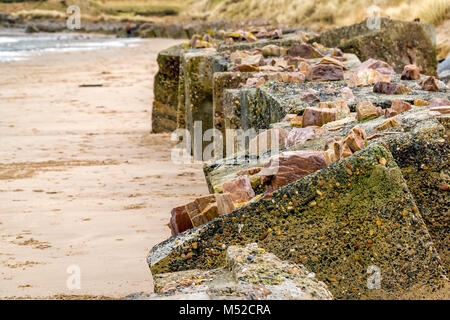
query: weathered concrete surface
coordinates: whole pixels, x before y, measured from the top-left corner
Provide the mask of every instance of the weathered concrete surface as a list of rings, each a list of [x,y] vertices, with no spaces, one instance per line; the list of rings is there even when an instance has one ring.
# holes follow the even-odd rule
[[[154,83],[154,97],[152,113],[152,132],[154,133],[171,132],[177,128],[178,89],[179,85],[179,74],[181,57],[184,52],[182,45],[177,45],[161,51],[158,54],[157,59],[159,70],[155,76]]]
[[[258,103],[262,104],[265,100],[270,105],[271,110],[270,115],[273,119],[273,122],[280,122],[287,113],[293,113],[302,114],[305,108],[317,106],[317,102],[309,103],[301,99],[305,94],[313,90],[320,101],[336,101],[343,100],[339,91],[348,86],[346,81],[316,82],[308,82],[301,84],[295,84],[272,81],[266,83],[258,88],[259,91],[258,96],[259,98]],[[357,104],[362,101],[369,101],[376,105],[385,108],[390,107],[393,100],[400,100],[413,103],[415,99],[430,100],[435,97],[448,98],[450,91],[443,83],[439,84],[439,92],[432,92],[423,90],[420,85],[418,80],[400,80],[400,75],[392,75],[392,81],[400,83],[411,89],[412,92],[400,95],[395,94],[391,95],[385,94],[381,94],[373,92],[373,86],[367,86],[351,88],[355,99],[347,103],[351,110],[354,111]]]
[[[400,73],[405,65],[412,64],[417,65],[422,73],[430,75],[435,74],[437,66],[434,25],[429,24],[392,20],[385,18],[380,18],[380,25],[379,30],[376,25],[371,25],[371,21],[366,20],[356,24],[326,31],[319,36],[311,39],[309,43],[318,42],[329,47],[338,47],[344,51],[356,54],[363,61],[372,58],[385,61],[394,67],[395,71]]]
[[[225,127],[224,120],[226,117],[224,110],[223,96],[226,89],[233,89],[238,88],[241,84],[245,84],[247,79],[253,77],[254,73],[250,72],[220,72],[214,74],[213,87],[213,107],[214,123],[214,127],[219,130],[223,133],[225,133]]]
[[[354,117],[349,121],[343,124],[339,130],[326,132],[314,138],[288,148],[288,150],[323,150],[325,144],[331,137],[344,137],[356,125],[360,126],[369,136],[390,132],[391,134],[373,139],[368,143],[383,142],[392,153],[397,164],[398,164],[429,230],[443,263],[447,270],[450,268],[450,258],[448,246],[449,240],[448,229],[449,219],[448,214],[450,205],[447,188],[449,184],[449,161],[448,156],[449,152],[448,131],[440,122],[440,117],[430,116],[428,107],[420,107],[414,106],[412,110],[402,113],[394,118],[401,125],[381,131],[376,130],[388,119],[381,117],[368,121],[358,122]],[[206,178],[212,192],[220,192],[219,186],[226,180],[234,178],[239,171],[254,167],[263,166],[266,160],[254,161],[248,160],[248,163],[241,164],[231,163],[226,159],[210,165],[206,164],[204,168]],[[338,126],[331,123],[324,126],[323,130]],[[260,192],[264,192],[264,189],[254,189]]]
[[[228,247],[226,251],[226,264],[223,268],[208,270],[200,270],[196,269],[155,275],[154,294],[141,294],[128,296],[132,299],[200,299],[229,300],[240,299],[259,300],[263,299],[278,300],[329,300],[333,298],[332,294],[328,291],[326,284],[316,279],[313,273],[309,272],[304,266],[282,261],[274,255],[258,247],[255,242],[244,247],[234,246]]]
[[[355,111],[356,105],[361,102],[366,101],[371,102],[376,106],[385,109],[389,108],[394,100],[398,100],[413,103],[416,99],[429,100],[436,98],[449,98],[450,91],[443,83],[439,82],[439,92],[424,91],[419,84],[419,80],[400,80],[400,75],[394,75],[392,80],[402,84],[411,89],[410,93],[400,95],[394,94],[390,95],[373,92],[373,85],[349,89],[346,81],[321,82],[323,83],[311,82],[299,84],[287,83],[276,81],[267,81],[258,87],[244,86],[238,89],[225,89],[222,98],[224,117],[215,117],[216,124],[225,129],[241,129],[246,130],[250,128],[257,130],[270,128],[272,124],[281,122],[287,114],[302,114],[307,107],[316,107],[319,102],[309,102],[304,97],[312,92],[322,101],[342,101],[343,97],[341,93],[341,89],[352,90],[354,98],[347,103],[351,111]],[[224,146],[228,145],[224,136]]]
[[[260,199],[238,209],[228,215],[222,216],[200,227],[167,240],[153,248],[148,257],[148,262],[153,274],[193,269],[212,269],[225,265],[225,248],[230,245],[257,242],[259,246],[273,253],[281,259],[303,264],[311,271],[316,273],[319,280],[326,281],[330,284],[330,290],[336,299],[391,299],[409,297],[422,298],[424,294],[440,288],[446,283],[445,273],[425,225],[399,169],[389,151],[377,142],[353,155],[277,190],[270,199]],[[369,289],[367,285],[368,278],[375,268],[382,273],[381,289]],[[180,257],[190,250],[193,254],[193,260]],[[197,249],[192,250],[193,243],[197,244]]]
[[[253,48],[261,48],[267,45],[276,45],[282,47],[288,47],[296,43],[302,42],[302,37],[298,35],[294,34],[286,34],[283,38],[279,39],[261,39],[256,42],[238,42],[234,44],[230,45],[224,44],[226,43],[222,43],[217,47],[218,52],[230,51],[243,50],[249,50]]]
[[[309,94],[314,93],[320,101],[341,101],[345,98],[341,93],[343,89],[352,90],[353,99],[346,102],[353,112],[359,102],[372,102],[377,107],[385,109],[391,107],[393,101],[398,100],[413,103],[416,99],[427,100],[434,98],[449,98],[450,91],[443,83],[439,82],[439,92],[424,91],[419,84],[419,80],[400,80],[400,75],[393,75],[392,80],[402,84],[411,89],[410,93],[400,95],[394,94],[390,95],[373,92],[373,85],[349,89],[346,81],[339,81],[318,83],[310,82],[300,84],[286,83],[275,81],[267,81],[258,87],[244,86],[238,89],[225,89],[222,96],[223,112],[223,118],[219,116],[215,117],[216,125],[225,129],[241,129],[246,130],[252,128],[256,130],[267,129],[273,124],[281,122],[287,114],[302,114],[307,107],[316,107],[319,102],[303,99]],[[223,146],[229,146],[225,136]],[[223,152],[229,157],[230,153]],[[334,123],[336,127],[341,123]]]
[[[182,58],[182,66],[184,75],[185,101],[186,116],[185,121],[185,126],[191,134],[191,140],[192,148],[195,160],[201,160],[202,155],[196,153],[194,146],[195,141],[202,140],[203,134],[206,130],[213,128],[213,76],[215,72],[225,71],[225,67],[216,61],[217,53],[213,48],[212,50],[192,50],[184,54]],[[201,136],[195,136],[194,133],[196,120]],[[200,143],[201,148],[201,153],[208,142],[203,142],[203,147]]]
[[[347,136],[351,129],[357,125],[361,127],[366,133],[368,137],[381,133],[376,129],[388,120],[383,116],[367,121],[357,121],[354,112],[347,118],[326,124],[322,128],[325,132],[315,136],[299,144],[289,146],[286,150],[311,150],[322,151],[327,141],[334,137],[343,137]],[[213,162],[207,162],[204,166],[205,175],[209,188],[210,192],[221,192],[219,186],[229,179],[235,178],[238,171],[256,167],[261,167],[267,162],[267,158],[260,159],[255,157],[250,157],[243,154],[237,154],[236,156]],[[394,132],[395,136],[404,132],[412,132],[418,128],[423,128],[427,126],[434,127],[440,125],[435,117],[429,116],[429,107],[418,107],[414,106],[412,110],[407,112],[402,113],[395,118],[401,123],[400,127],[389,128],[388,132]],[[291,130],[290,124],[281,122],[275,125]]]
[[[437,123],[429,123],[425,124],[419,124],[410,133],[383,138],[399,166],[432,238],[446,270],[450,270],[450,210],[449,186],[450,182],[450,143],[444,127]]]
[[[185,106],[186,102],[184,78],[184,74],[182,66],[182,64],[179,69],[178,88],[178,97],[176,113],[176,128],[183,129],[187,128],[186,127],[186,110]],[[180,63],[182,63],[182,57]]]

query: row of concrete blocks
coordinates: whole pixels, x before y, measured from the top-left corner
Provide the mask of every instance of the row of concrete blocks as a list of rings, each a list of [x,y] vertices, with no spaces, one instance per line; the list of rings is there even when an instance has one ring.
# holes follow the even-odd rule
[[[251,72],[245,73],[229,71],[230,65],[222,56],[223,51],[247,50],[256,47],[262,47],[269,44],[274,44],[286,47],[302,41],[299,36],[291,35],[285,38],[276,40],[264,40],[254,43],[242,43],[229,46],[221,45],[215,50],[184,49],[179,45],[160,52],[158,56],[159,70],[154,81],[154,102],[152,114],[152,132],[156,133],[165,132],[171,132],[177,129],[186,129],[190,132],[194,132],[195,121],[201,121],[202,129],[202,134],[209,129],[215,128],[224,133],[226,120],[224,109],[224,95],[227,89],[237,88],[249,78],[255,75]]]

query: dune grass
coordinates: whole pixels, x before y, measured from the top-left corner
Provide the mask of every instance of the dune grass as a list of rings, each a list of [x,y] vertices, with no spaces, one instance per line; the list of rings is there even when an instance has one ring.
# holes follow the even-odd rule
[[[82,14],[89,16],[109,15],[114,16],[128,15],[131,16],[170,16],[177,15],[189,5],[190,1],[176,0],[133,0],[129,1],[125,0],[48,0],[34,1],[14,2],[10,3],[0,2],[0,12],[11,13],[16,13],[21,12],[24,14],[42,16],[45,11],[49,11],[47,15],[50,17],[54,15],[54,11],[58,11],[64,14],[68,5],[75,5],[79,6]]]
[[[445,20],[450,18],[450,0],[424,0],[419,10],[418,15],[423,21],[437,25],[439,25],[445,21]]]
[[[263,19],[273,23],[277,23],[289,25],[306,25],[316,29],[321,30],[354,23],[360,21],[370,15],[369,8],[373,5],[379,6],[381,15],[403,20],[413,20],[418,17],[422,21],[439,25],[450,18],[450,0],[128,0],[46,0],[38,1],[29,1],[8,3],[0,2],[0,12],[14,12],[29,16],[47,17],[57,16],[57,11],[64,14],[68,5],[78,5],[84,17],[122,18],[126,17],[145,20],[146,17],[165,17],[169,16],[189,19],[194,18],[213,20],[223,18],[240,20],[257,19]]]

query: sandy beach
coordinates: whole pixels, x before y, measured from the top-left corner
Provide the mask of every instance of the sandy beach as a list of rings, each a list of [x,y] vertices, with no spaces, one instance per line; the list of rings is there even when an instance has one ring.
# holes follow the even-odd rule
[[[0,298],[61,298],[73,296],[89,298],[120,298],[135,292],[152,292],[152,278],[146,262],[146,255],[151,247],[171,235],[167,226],[171,208],[208,192],[200,165],[176,165],[169,161],[172,143],[168,134],[150,135],[153,78],[158,68],[156,62],[157,52],[180,41],[165,39],[143,40],[133,47],[47,54],[33,57],[26,61],[0,63]],[[71,266],[79,267],[81,274],[81,289],[69,290],[66,283]],[[94,87],[79,87],[88,84],[102,85]]]

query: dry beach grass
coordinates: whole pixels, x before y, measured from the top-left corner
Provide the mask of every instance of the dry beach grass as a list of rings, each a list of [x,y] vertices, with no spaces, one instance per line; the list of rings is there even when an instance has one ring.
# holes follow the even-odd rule
[[[36,56],[27,61],[0,64],[0,183],[0,298],[15,299],[101,299],[120,298],[134,292],[152,292],[152,279],[145,258],[150,248],[171,236],[167,225],[171,208],[208,193],[200,165],[175,165],[170,160],[172,143],[168,134],[150,134],[153,77],[157,71],[156,56],[159,51],[181,41],[166,39],[143,40],[137,47]],[[366,17],[368,8],[373,1],[318,0],[258,0],[240,1],[232,0],[133,0],[77,0],[72,3],[81,6],[83,18],[142,21],[148,21],[167,16],[171,19],[263,18],[271,22],[292,25],[302,24],[321,30],[353,23]],[[407,20],[420,19],[438,26],[439,55],[444,58],[448,52],[449,0],[381,0],[373,2],[381,7],[383,15]],[[49,0],[45,2],[0,3],[0,12],[13,12],[25,18],[62,18],[66,16],[63,1]],[[81,290],[69,290],[66,285],[67,268],[72,265],[80,266],[82,274]],[[92,88],[88,84],[101,84]]]

